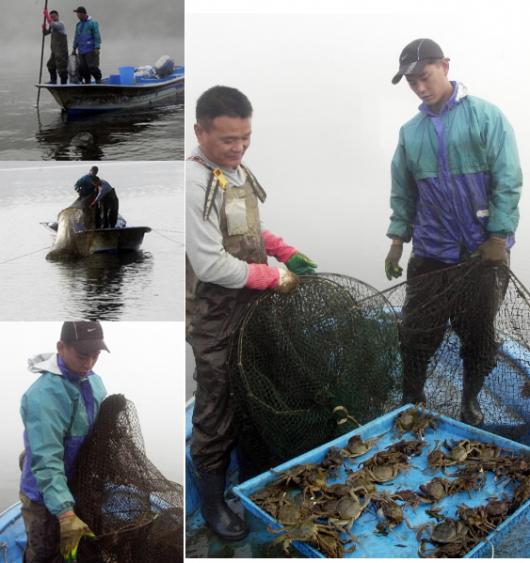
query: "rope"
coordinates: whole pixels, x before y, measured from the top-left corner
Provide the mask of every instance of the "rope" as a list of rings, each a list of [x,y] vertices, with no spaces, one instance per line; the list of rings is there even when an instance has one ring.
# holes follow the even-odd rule
[[[44,250],[51,248],[51,246],[47,246],[31,252],[11,258],[8,259],[1,262],[0,261],[0,265],[2,265],[19,259],[28,256],[41,252]]]
[[[160,230],[154,229],[152,229],[152,233],[153,232],[175,244],[180,245],[184,244],[183,243],[182,241],[177,241],[161,233]],[[168,232],[173,232],[178,233],[181,231],[172,231],[168,230]]]

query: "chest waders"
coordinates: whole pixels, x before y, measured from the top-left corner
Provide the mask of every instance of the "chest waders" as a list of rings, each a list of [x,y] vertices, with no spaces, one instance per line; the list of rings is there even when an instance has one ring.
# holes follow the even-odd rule
[[[229,384],[229,356],[233,340],[237,335],[243,315],[248,306],[258,295],[258,291],[247,289],[231,289],[198,280],[187,259],[186,285],[187,339],[193,349],[196,366],[196,387],[191,444],[191,454],[197,473],[197,483],[201,495],[203,516],[213,531],[225,539],[232,540],[242,539],[248,532],[246,525],[224,502],[225,474],[235,440]],[[258,200],[264,202],[266,194],[250,171],[242,167],[247,177],[242,187],[230,186],[220,170],[211,168],[199,158],[192,159],[210,169],[211,173],[206,192],[203,219],[208,220],[212,212],[217,213],[225,250],[238,259],[251,263],[267,263],[267,256],[262,238],[258,206]],[[213,206],[220,189],[223,195],[221,208],[217,211]]]
[[[67,35],[56,31],[51,31],[51,54],[49,59],[47,62],[47,66],[52,84],[57,82],[57,74],[58,72],[62,84],[66,84],[68,76],[67,70],[68,58],[68,54]]]

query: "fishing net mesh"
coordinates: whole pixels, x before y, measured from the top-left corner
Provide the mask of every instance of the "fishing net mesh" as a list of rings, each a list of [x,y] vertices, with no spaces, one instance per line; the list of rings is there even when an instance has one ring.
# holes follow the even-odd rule
[[[252,304],[243,321],[232,355],[231,381],[240,459],[251,475],[289,459],[396,408],[402,401],[403,375],[402,357],[424,367],[426,376],[425,391],[428,408],[459,419],[463,383],[463,355],[470,366],[489,373],[478,398],[485,415],[484,427],[523,442],[529,442],[530,414],[530,296],[515,276],[507,269],[487,267],[473,261],[467,264],[429,273],[381,292],[354,278],[337,274],[321,274],[301,277],[299,289],[291,295],[265,293]],[[403,307],[407,312],[407,321],[403,322]]]
[[[90,198],[84,197],[80,197],[69,207],[62,210],[58,216],[58,225],[54,245],[52,249],[47,255],[47,259],[53,260],[66,257],[85,256],[89,253],[90,240],[89,236],[78,237],[78,233],[95,228],[95,209],[88,206]]]
[[[183,503],[181,486],[165,478],[146,456],[139,423],[134,406],[122,395],[111,395],[103,401],[90,437],[83,445],[76,463],[76,471],[71,483],[71,489],[76,501],[76,514],[87,523],[96,536],[94,540],[84,539],[80,545],[78,562],[133,563],[183,561]]]

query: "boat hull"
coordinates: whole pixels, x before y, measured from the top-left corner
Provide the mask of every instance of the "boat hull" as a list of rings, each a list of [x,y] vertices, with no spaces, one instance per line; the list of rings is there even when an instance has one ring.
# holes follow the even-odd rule
[[[88,256],[97,253],[121,253],[138,251],[143,243],[144,235],[152,230],[150,227],[142,226],[136,227],[128,227],[108,229],[96,229],[79,232],[74,235],[79,239],[75,247],[85,249]],[[43,223],[41,224],[55,235],[57,232],[57,223]]]
[[[105,112],[146,107],[157,105],[173,98],[176,100],[184,94],[184,75],[165,80],[154,81],[128,85],[104,83],[100,84],[71,84],[61,85],[37,84],[36,87],[48,90],[62,109],[70,115]]]

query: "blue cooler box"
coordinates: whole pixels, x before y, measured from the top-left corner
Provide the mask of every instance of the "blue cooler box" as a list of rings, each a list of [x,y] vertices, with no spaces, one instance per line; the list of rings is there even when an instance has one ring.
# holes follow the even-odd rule
[[[345,466],[354,471],[359,470],[361,463],[401,439],[412,439],[413,435],[409,433],[400,436],[393,430],[396,416],[415,405],[405,405],[353,431],[293,459],[271,470],[234,487],[234,491],[249,512],[274,529],[282,529],[282,525],[252,501],[251,496],[279,477],[278,473],[301,464],[320,463],[331,446],[344,448],[352,435],[359,435],[365,440],[380,436],[379,440],[369,452],[342,465],[335,479],[329,479],[328,484],[346,481]],[[427,458],[430,451],[445,440],[452,441],[467,439],[496,444],[503,449],[519,454],[530,454],[530,448],[521,444],[432,412],[437,418],[437,430],[427,429],[424,435],[425,445],[420,456],[410,458],[410,468],[399,473],[394,480],[377,486],[378,490],[390,493],[403,489],[419,490],[419,486],[437,477],[450,478],[455,467],[447,467],[445,475],[440,469],[428,467]],[[404,522],[389,531],[387,536],[375,532],[379,520],[374,510],[368,507],[352,527],[351,532],[357,539],[355,552],[345,553],[344,557],[361,558],[385,558],[392,557],[417,558],[419,544],[415,532]],[[530,501],[526,501],[484,540],[467,553],[465,557],[493,557],[500,546],[517,557],[530,557]],[[486,483],[480,491],[463,492],[447,497],[435,504],[443,515],[453,518],[457,516],[457,507],[462,504],[473,507],[487,503],[490,497],[502,497],[503,493],[513,496],[514,487],[511,482],[501,488],[491,472],[486,472]],[[433,504],[420,504],[415,511],[408,505],[404,510],[404,515],[412,528],[428,523],[434,526],[437,522],[424,511],[433,508]],[[295,541],[292,545],[302,554],[309,557],[326,557],[309,543]]]
[[[120,66],[119,69],[121,84],[128,85],[135,84],[134,69],[136,68],[133,66]]]

